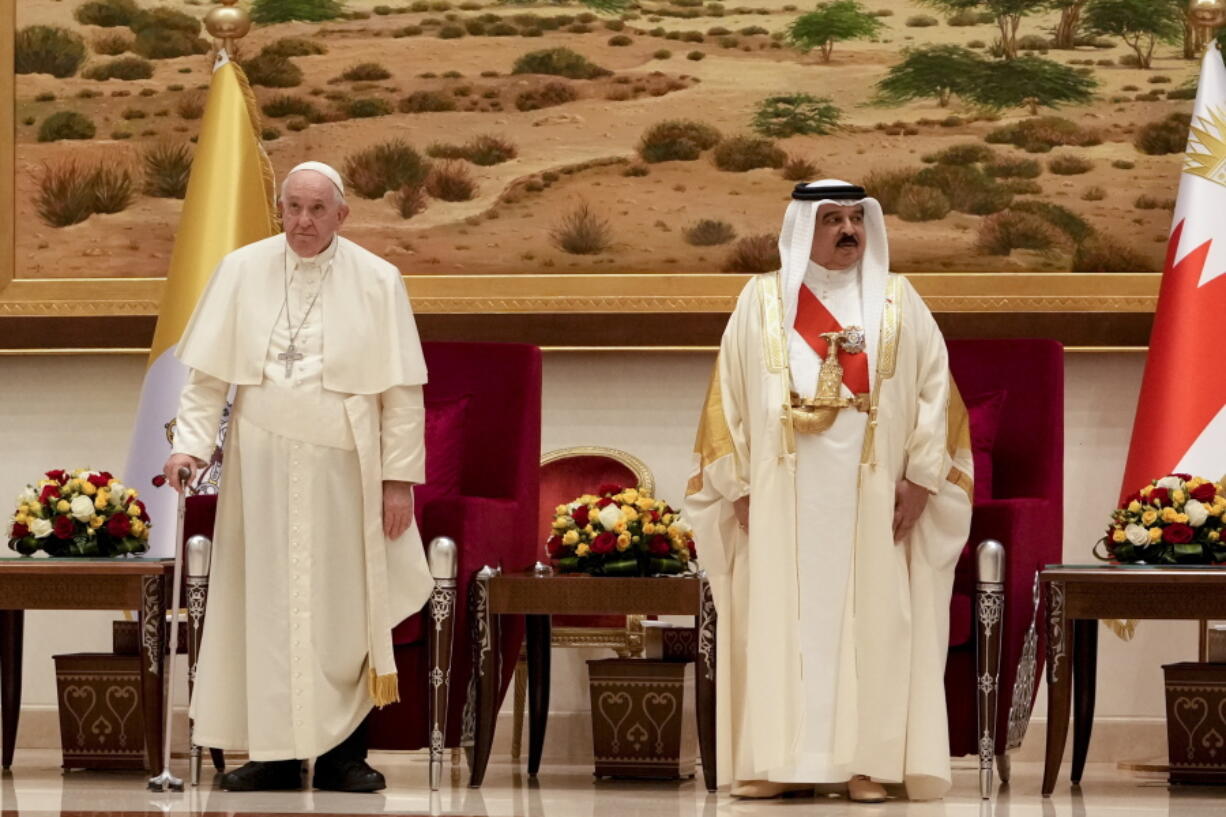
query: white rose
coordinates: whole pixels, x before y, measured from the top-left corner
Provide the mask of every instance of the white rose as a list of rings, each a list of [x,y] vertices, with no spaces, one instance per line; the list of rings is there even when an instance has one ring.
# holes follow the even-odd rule
[[[31,487],[27,486],[24,490],[20,492],[17,498],[17,505],[32,503],[38,499],[39,494]]]
[[[1185,504],[1184,511],[1188,516],[1189,524],[1193,527],[1201,527],[1207,520],[1209,515],[1206,506],[1198,500],[1190,500]]]
[[[689,523],[680,517],[673,523],[673,527],[678,531],[678,533],[687,535],[692,533],[693,530]]]
[[[34,536],[39,539],[48,537],[52,532],[53,528],[51,521],[43,519],[33,519],[29,527]]]
[[[620,506],[616,504],[610,504],[599,511],[598,520],[606,531],[612,531],[617,524],[622,521],[622,514]]]
[[[1148,531],[1145,527],[1134,524],[1129,524],[1125,529],[1125,534],[1129,542],[1135,546],[1143,546],[1149,544],[1149,535]]]
[[[1172,492],[1176,490],[1182,490],[1184,487],[1184,481],[1175,476],[1168,476],[1158,481],[1156,487],[1164,488]]]
[[[70,509],[70,513],[73,518],[83,522],[88,522],[94,514],[95,506],[92,498],[85,495],[77,495],[71,502]]]
[[[112,496],[117,498],[122,499],[127,488],[124,484],[117,482],[108,489]]]

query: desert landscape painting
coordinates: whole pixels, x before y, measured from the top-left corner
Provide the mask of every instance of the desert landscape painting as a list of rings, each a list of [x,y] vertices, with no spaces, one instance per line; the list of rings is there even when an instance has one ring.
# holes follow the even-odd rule
[[[753,7],[701,0],[569,3],[480,0],[257,0],[245,4],[257,22],[234,55],[249,75],[262,113],[263,143],[279,175],[307,158],[331,163],[347,176],[352,212],[345,234],[397,264],[405,274],[755,272],[774,268],[776,232],[794,182],[834,176],[864,184],[886,207],[893,268],[903,272],[1143,272],[1161,269],[1199,66],[1195,32],[1183,24],[1182,2],[1155,0],[1130,29],[1111,22],[1128,0],[1037,2],[846,0],[816,5],[760,0]],[[212,65],[212,42],[198,24],[212,4],[203,0],[21,0],[16,9],[16,279],[160,277],[168,263]]]

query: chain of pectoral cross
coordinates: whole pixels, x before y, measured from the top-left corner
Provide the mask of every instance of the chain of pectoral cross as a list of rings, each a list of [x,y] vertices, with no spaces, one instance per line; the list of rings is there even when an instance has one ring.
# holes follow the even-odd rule
[[[289,343],[287,350],[276,355],[277,360],[283,362],[285,366],[285,376],[288,381],[292,377],[294,363],[303,360],[305,356],[296,349],[296,338],[300,333],[322,291],[323,284],[331,270],[335,257],[329,263],[320,280],[319,288],[311,300],[296,330],[292,326],[290,314],[289,293],[288,254],[287,248],[283,253],[283,271],[284,293],[283,310],[286,317],[287,330],[290,336]]]

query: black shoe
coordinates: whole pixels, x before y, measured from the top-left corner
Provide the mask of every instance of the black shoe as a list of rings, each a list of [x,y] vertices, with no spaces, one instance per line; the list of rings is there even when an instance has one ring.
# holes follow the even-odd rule
[[[301,790],[303,786],[302,775],[303,769],[301,760],[292,759],[267,762],[251,761],[233,771],[220,775],[220,788],[227,791],[268,791]]]
[[[385,778],[381,773],[374,769],[363,759],[349,759],[337,762],[329,762],[322,759],[316,761],[312,784],[317,789],[352,793],[373,792],[386,788]]]

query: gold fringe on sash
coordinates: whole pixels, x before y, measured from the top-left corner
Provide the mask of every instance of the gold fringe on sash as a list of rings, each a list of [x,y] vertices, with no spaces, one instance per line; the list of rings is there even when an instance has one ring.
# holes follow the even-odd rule
[[[398,674],[394,673],[382,675],[377,675],[374,668],[369,668],[368,685],[370,694],[375,706],[381,708],[393,703],[399,702],[398,683]]]

